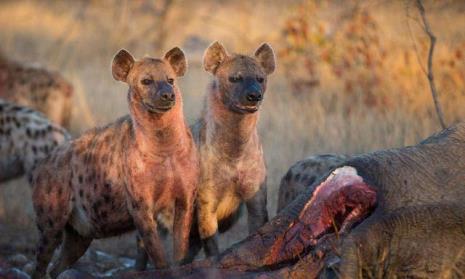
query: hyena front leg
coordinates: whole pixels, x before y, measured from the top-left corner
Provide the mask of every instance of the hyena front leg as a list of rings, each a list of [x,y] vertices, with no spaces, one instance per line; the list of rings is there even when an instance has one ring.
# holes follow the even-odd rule
[[[215,256],[219,255],[218,240],[218,222],[216,213],[217,205],[217,199],[213,197],[213,193],[209,193],[208,191],[200,191],[198,197],[197,212],[199,227],[199,232],[204,250],[207,257]]]
[[[137,248],[137,254],[134,268],[138,271],[145,271],[148,263],[148,256],[145,250],[144,244],[142,239],[140,235],[139,234],[136,236]]]
[[[189,247],[189,237],[192,223],[193,205],[193,195],[181,198],[176,200],[175,205],[175,212],[173,228],[173,242],[174,260],[177,262],[182,264],[186,259],[188,253]]]
[[[130,205],[131,203],[131,208],[130,212],[134,222],[134,224],[143,242],[143,248],[153,261],[155,267],[158,269],[164,268],[168,266],[162,243],[158,233],[157,227],[157,223],[155,220],[155,215],[152,208],[145,200],[140,197],[131,198]]]
[[[251,198],[246,201],[246,205],[248,213],[248,230],[250,234],[254,232],[266,223],[268,222],[267,203],[267,194],[266,179],[260,186],[259,191]]]

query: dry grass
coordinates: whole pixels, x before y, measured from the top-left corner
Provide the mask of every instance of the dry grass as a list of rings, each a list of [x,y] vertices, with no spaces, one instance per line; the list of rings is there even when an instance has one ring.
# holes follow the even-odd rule
[[[199,116],[203,102],[203,93],[210,78],[202,69],[200,62],[203,50],[212,40],[220,40],[231,50],[250,53],[263,41],[269,41],[278,52],[278,72],[272,76],[264,104],[259,127],[269,171],[269,208],[271,215],[275,215],[279,180],[293,162],[313,154],[326,152],[355,153],[413,144],[439,129],[426,79],[417,60],[426,61],[427,40],[414,20],[410,18],[411,32],[409,31],[404,2],[376,1],[344,2],[358,8],[349,13],[336,1],[254,1],[175,1],[161,21],[159,17],[164,5],[153,5],[144,1],[1,1],[0,6],[0,49],[15,59],[28,63],[35,62],[60,71],[75,84],[77,94],[73,113],[72,132],[76,135],[90,127],[106,123],[127,112],[125,86],[112,80],[109,65],[113,54],[120,48],[125,47],[139,57],[146,54],[161,55],[162,51],[177,44],[186,50],[190,63],[189,73],[181,82],[187,118],[191,123]],[[448,124],[460,120],[465,116],[465,32],[464,5],[459,1],[425,3],[432,28],[438,37],[434,66],[440,97]],[[27,187],[21,179],[8,185],[1,193],[9,202],[19,205],[29,200],[27,191],[18,194],[15,187]],[[9,223],[19,215],[30,216],[20,207],[3,204],[2,222]],[[225,238],[222,245],[226,246],[246,235],[245,223],[243,219]],[[166,37],[161,43],[157,38],[163,31]],[[410,10],[410,16],[416,18],[415,10]],[[418,50],[413,47],[412,38]]]

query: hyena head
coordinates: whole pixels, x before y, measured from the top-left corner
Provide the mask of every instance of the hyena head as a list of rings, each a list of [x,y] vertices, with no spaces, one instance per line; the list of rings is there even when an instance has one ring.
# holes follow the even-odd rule
[[[204,69],[216,76],[218,89],[217,92],[224,105],[230,110],[239,113],[253,113],[258,110],[263,99],[266,90],[267,76],[275,70],[275,56],[271,47],[266,43],[262,44],[255,52],[253,56],[234,54],[229,55],[226,50],[219,42],[214,42],[206,51],[204,57]]]
[[[146,57],[136,61],[129,52],[123,49],[118,52],[115,56],[112,63],[112,73],[114,78],[119,81],[126,82],[129,86],[129,97],[131,109],[137,112],[146,112],[152,114],[162,114],[175,107],[176,101],[180,102],[179,90],[177,89],[176,78],[183,76],[187,68],[187,61],[183,52],[180,48],[176,47],[166,53],[162,59]]]

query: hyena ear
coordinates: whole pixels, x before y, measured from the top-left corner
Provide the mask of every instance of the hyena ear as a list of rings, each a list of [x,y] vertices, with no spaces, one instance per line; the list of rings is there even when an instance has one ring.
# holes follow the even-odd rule
[[[131,54],[127,51],[124,49],[122,49],[114,56],[112,64],[112,74],[115,80],[126,82],[127,81],[127,77],[130,71],[133,66],[135,61]]]
[[[255,56],[258,61],[263,68],[266,74],[268,75],[274,72],[275,68],[275,57],[274,52],[270,45],[266,43],[263,43],[255,52]]]
[[[228,56],[227,52],[223,45],[217,41],[216,41],[209,46],[205,52],[203,60],[204,68],[207,72],[214,74],[220,65],[225,61]]]
[[[167,52],[164,56],[165,61],[167,61],[171,66],[175,73],[177,77],[180,77],[184,75],[187,70],[187,60],[183,51],[178,47],[174,47],[174,48]]]

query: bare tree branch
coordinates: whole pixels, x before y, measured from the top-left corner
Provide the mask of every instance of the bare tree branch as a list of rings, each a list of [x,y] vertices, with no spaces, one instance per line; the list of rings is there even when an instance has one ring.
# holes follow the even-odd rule
[[[436,41],[436,38],[431,29],[429,23],[426,18],[425,11],[424,7],[421,0],[416,0],[418,10],[419,10],[423,24],[423,27],[430,40],[430,46],[428,55],[427,70],[428,68],[427,76],[436,110],[440,124],[443,129],[446,128],[446,124],[445,124],[443,112],[440,105],[439,101],[436,87],[433,74],[433,54]]]

